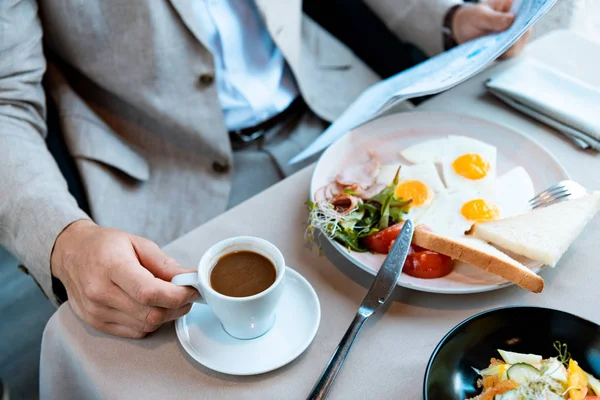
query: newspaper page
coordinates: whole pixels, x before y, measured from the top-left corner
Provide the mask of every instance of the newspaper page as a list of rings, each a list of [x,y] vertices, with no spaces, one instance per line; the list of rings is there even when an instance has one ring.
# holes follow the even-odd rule
[[[371,120],[400,102],[411,98],[434,94],[448,89],[468,79],[482,70],[506,51],[543,15],[555,4],[556,0],[521,0],[513,2],[512,11],[517,16],[510,28],[503,32],[491,34],[465,43],[387,79],[374,84],[366,90],[309,146],[290,160],[290,165],[299,162],[323,150],[351,130]]]

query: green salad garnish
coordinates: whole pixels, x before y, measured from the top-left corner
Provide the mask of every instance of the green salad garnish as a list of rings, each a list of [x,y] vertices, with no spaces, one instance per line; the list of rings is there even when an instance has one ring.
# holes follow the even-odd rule
[[[307,231],[308,240],[314,241],[315,229],[319,229],[323,234],[343,244],[349,249],[359,252],[367,252],[368,250],[360,240],[365,237],[403,221],[406,214],[409,210],[411,202],[398,197],[394,192],[399,180],[399,169],[392,183],[372,198],[364,200],[358,199],[354,208],[340,212],[330,200],[318,204],[311,201],[307,202],[309,210],[309,219]],[[352,196],[360,195],[353,189],[344,189],[341,193]]]
[[[559,355],[557,358],[560,362],[566,366],[568,365],[569,361],[571,358],[571,354],[568,352],[566,343],[562,343],[559,341],[557,341],[553,344]]]

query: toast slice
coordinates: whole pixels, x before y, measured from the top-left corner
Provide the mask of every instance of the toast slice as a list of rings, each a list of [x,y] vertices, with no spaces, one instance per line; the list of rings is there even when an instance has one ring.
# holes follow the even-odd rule
[[[412,241],[417,246],[446,255],[456,260],[462,261],[502,277],[507,280],[525,289],[535,293],[540,293],[544,287],[544,280],[522,264],[496,248],[480,240],[464,236],[452,237],[448,237],[436,234],[420,227],[416,227]]]
[[[600,192],[595,192],[584,197],[554,204],[548,207],[536,209],[520,215],[495,221],[474,224],[467,234],[532,260],[539,261],[554,267],[571,244],[600,209]]]

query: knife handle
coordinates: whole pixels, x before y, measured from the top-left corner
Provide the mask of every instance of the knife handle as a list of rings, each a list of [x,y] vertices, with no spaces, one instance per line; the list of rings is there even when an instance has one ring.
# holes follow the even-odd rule
[[[331,387],[335,378],[340,370],[345,359],[361,328],[368,317],[359,312],[356,316],[341,340],[329,362],[325,368],[316,384],[307,399],[308,400],[321,400],[325,398]]]

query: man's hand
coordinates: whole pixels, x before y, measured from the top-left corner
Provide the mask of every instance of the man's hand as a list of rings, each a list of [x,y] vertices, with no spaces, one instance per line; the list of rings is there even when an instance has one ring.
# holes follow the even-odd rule
[[[509,28],[515,19],[515,15],[510,12],[512,4],[512,0],[489,0],[483,3],[462,6],[456,11],[452,20],[452,31],[456,42],[460,44],[493,32],[500,32]],[[530,29],[506,52],[503,54],[502,58],[510,58],[520,53],[523,49],[531,33]]]
[[[187,271],[183,269],[171,258],[161,251],[157,245],[149,240],[112,229],[103,228],[90,221],[82,220],[70,224],[57,238],[51,259],[51,268],[53,273],[65,286],[71,307],[79,317],[96,329],[123,337],[140,338],[155,330],[164,322],[175,319],[189,312],[192,301],[198,297],[197,290],[187,287],[180,287],[169,282],[174,275]]]

